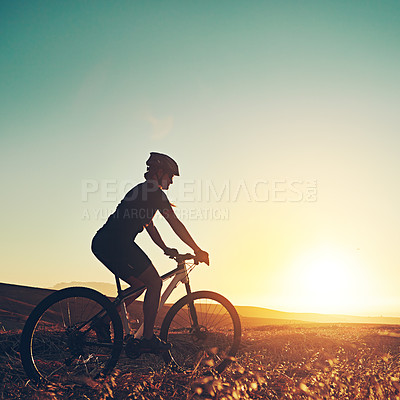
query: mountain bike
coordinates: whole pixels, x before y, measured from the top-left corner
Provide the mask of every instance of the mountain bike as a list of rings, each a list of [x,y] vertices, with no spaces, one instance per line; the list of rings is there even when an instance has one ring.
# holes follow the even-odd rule
[[[39,303],[27,319],[20,339],[20,353],[23,366],[28,377],[37,382],[41,381],[59,383],[104,376],[111,372],[116,365],[123,349],[127,358],[136,359],[141,356],[139,342],[143,332],[143,322],[135,331],[131,328],[125,303],[127,299],[137,299],[146,287],[122,289],[119,277],[115,276],[118,296],[112,301],[98,291],[84,287],[70,287],[54,292]],[[191,291],[188,274],[199,264],[195,256],[188,254],[179,254],[173,258],[177,263],[177,267],[161,277],[163,281],[172,279],[161,295],[158,313],[166,313],[161,324],[155,327],[161,339],[172,344],[172,349],[159,354],[172,369],[204,372],[210,369],[220,373],[230,364],[238,349],[241,338],[241,324],[239,316],[233,305],[222,295],[209,291]],[[165,302],[179,283],[183,283],[187,294],[171,306]],[[95,330],[99,322],[109,325],[109,340],[102,340]]]

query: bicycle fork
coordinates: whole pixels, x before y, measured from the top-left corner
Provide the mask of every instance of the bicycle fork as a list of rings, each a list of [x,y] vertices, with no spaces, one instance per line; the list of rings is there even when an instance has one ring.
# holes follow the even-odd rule
[[[188,304],[189,311],[192,322],[192,328],[198,327],[198,321],[196,309],[193,301],[189,301]],[[192,293],[191,290],[188,278],[187,281],[186,280],[185,285],[186,291],[188,295]]]

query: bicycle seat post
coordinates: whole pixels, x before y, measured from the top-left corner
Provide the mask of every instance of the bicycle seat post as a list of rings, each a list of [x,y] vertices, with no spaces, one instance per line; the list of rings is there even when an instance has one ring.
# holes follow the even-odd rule
[[[116,283],[117,289],[117,294],[118,296],[121,295],[122,290],[119,277],[115,274]]]
[[[129,324],[127,308],[124,300],[123,299],[121,303],[122,319],[123,327],[126,334],[130,334],[131,332],[131,328]],[[122,293],[122,290],[120,281],[119,277],[115,274],[116,283],[117,289],[117,294],[119,297]]]

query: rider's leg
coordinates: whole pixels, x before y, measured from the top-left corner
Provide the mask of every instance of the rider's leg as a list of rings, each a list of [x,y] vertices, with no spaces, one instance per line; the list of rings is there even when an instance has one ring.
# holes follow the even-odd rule
[[[93,328],[96,333],[98,340],[106,342],[111,342],[111,334],[109,325],[111,321],[110,317],[107,315],[93,325]],[[130,285],[129,291],[132,288],[136,289],[142,287],[145,283],[132,276],[123,279]],[[127,308],[132,302],[136,300],[145,289],[136,295],[138,296],[132,296],[124,301]],[[121,310],[121,305],[117,306],[117,311],[120,312]],[[128,316],[129,319],[129,313]],[[154,326],[154,320],[153,323]]]
[[[128,283],[130,287],[122,291],[122,293],[129,290],[133,289],[137,289],[141,287],[143,287],[144,283],[133,276],[128,277],[123,280]],[[135,295],[130,297],[125,300],[124,301],[127,308],[131,303],[132,303],[142,294],[145,289],[144,287],[144,289]],[[118,311],[120,310],[120,306],[118,306]]]
[[[162,281],[158,273],[152,264],[137,278],[145,285],[147,289],[145,297],[143,306],[144,322],[144,328],[143,337],[146,339],[151,339],[153,336],[154,325],[159,305],[161,289],[162,285]]]

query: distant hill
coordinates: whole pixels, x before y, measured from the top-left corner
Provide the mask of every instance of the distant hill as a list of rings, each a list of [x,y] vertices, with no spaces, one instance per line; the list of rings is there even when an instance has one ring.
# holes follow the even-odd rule
[[[64,282],[58,283],[49,289],[55,290],[59,290],[67,287],[76,286],[82,286],[92,288],[99,291],[107,296],[111,296],[112,297],[116,296],[116,284],[107,283],[101,282],[85,282],[74,281],[70,282]],[[121,282],[122,288],[126,288],[129,286],[126,284]]]
[[[10,284],[0,283],[0,330],[8,330],[21,329],[23,326],[28,316],[35,306],[45,297],[52,293],[53,290]]]
[[[278,311],[259,307],[245,306],[235,306],[237,309],[239,314],[244,317],[253,320],[252,326],[257,318],[261,322],[265,319],[271,319],[275,321],[284,320],[287,322],[285,323],[298,321],[318,323],[352,323],[375,324],[388,324],[393,325],[400,324],[400,318],[392,317],[368,317],[344,315],[309,313],[294,313]]]
[[[57,284],[52,289],[39,288],[12,284],[0,283],[0,329],[5,330],[21,329],[30,313],[37,304],[44,298],[56,290],[70,286],[85,286],[94,288],[111,297],[115,296],[115,287],[111,284],[96,282],[71,282]],[[344,315],[338,315],[307,313],[292,313],[273,310],[260,307],[242,306],[235,306],[241,318],[243,326],[254,326],[303,323],[352,323],[375,324],[386,324],[395,325],[400,324],[400,318],[384,317],[364,317]],[[130,315],[142,320],[142,303],[136,300],[129,308]],[[160,317],[168,310],[168,304],[162,311]]]

